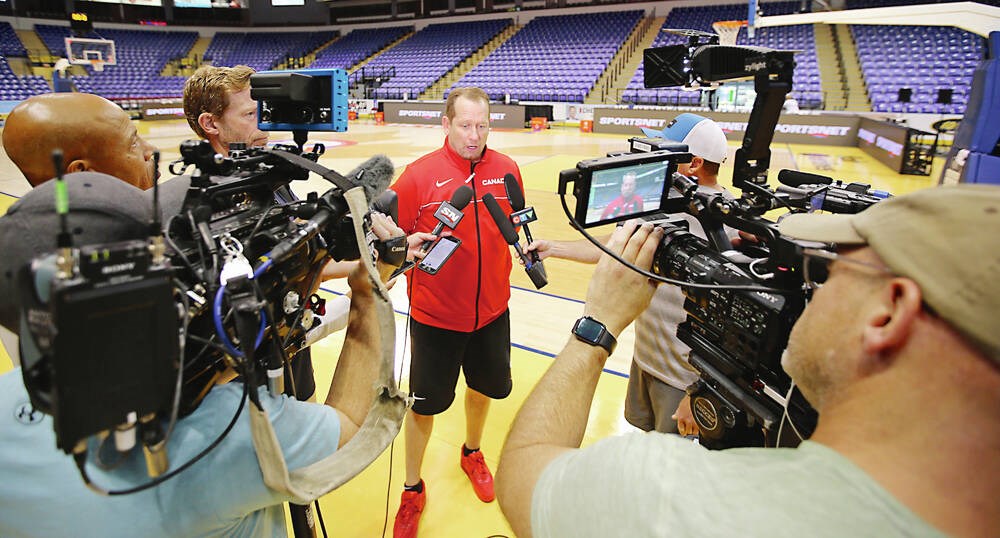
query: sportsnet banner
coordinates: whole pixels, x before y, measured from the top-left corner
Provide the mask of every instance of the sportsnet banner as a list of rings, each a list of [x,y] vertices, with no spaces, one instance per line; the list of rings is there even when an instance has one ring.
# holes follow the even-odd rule
[[[859,118],[851,115],[790,114],[780,116],[774,135],[773,142],[842,146],[856,146]],[[641,136],[641,126],[661,130],[676,116],[688,110],[637,109],[594,108],[594,132]],[[695,113],[716,121],[726,134],[728,140],[742,141],[749,117],[748,113],[693,111]]]
[[[406,102],[388,101],[382,101],[383,109],[386,123],[423,124],[440,125],[445,107],[444,103],[429,103],[413,101]],[[500,128],[519,129],[524,128],[525,120],[525,107],[521,105],[505,105],[493,103],[490,106],[490,120],[491,128]]]

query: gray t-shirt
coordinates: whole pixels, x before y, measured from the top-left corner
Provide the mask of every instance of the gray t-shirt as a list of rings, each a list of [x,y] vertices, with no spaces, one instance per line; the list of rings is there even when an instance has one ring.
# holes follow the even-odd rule
[[[531,517],[534,537],[634,537],[657,536],[739,537],[896,536],[944,536],[909,510],[854,464],[826,446],[806,441],[797,449],[739,448],[713,452],[673,434],[637,433],[604,439],[587,448],[556,458],[543,473],[533,492]]]

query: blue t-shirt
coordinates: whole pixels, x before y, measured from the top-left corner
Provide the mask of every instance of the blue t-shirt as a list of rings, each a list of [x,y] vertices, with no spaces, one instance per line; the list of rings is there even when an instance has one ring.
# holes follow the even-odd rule
[[[31,409],[19,368],[0,376],[0,536],[7,538],[26,536],[180,536],[189,537],[223,535],[272,537],[287,535],[282,503],[289,501],[288,496],[269,489],[263,482],[250,432],[249,400],[235,426],[221,444],[187,470],[157,486],[135,494],[106,497],[87,489],[71,457],[56,448],[51,417]],[[311,464],[336,451],[340,435],[339,418],[335,410],[325,405],[296,401],[285,396],[273,397],[261,388],[260,399],[270,417],[290,471]],[[167,445],[171,469],[181,466],[214,441],[230,422],[242,398],[243,384],[233,383],[213,388],[196,411],[178,422]],[[127,489],[150,481],[140,449],[134,450],[111,472],[97,467],[92,452],[87,469],[92,482],[104,489]]]

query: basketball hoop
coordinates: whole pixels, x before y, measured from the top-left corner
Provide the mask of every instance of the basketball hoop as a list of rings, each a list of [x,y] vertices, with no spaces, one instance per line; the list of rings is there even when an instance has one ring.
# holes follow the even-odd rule
[[[102,72],[105,66],[117,64],[115,44],[113,40],[65,37],[67,58],[70,64],[77,65],[90,66],[94,72]]]
[[[743,20],[734,20],[730,21],[718,21],[711,24],[719,37],[719,45],[735,46],[739,33],[741,28],[747,25],[747,21]]]

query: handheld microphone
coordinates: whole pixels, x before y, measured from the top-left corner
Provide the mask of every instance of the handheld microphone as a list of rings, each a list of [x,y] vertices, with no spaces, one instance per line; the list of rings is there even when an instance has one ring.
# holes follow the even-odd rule
[[[519,242],[519,236],[509,221],[507,216],[491,193],[483,195],[483,202],[498,228],[505,241],[514,247],[519,257],[524,264],[526,272],[534,285],[539,289],[547,285],[547,276],[542,263],[534,260],[524,252]]]
[[[524,193],[513,174],[507,173],[504,177],[505,190],[509,201],[514,212],[510,216],[510,222],[515,228],[515,232],[518,226],[523,227],[528,245],[534,241],[528,225],[528,223],[538,220],[533,207],[525,207],[525,202]],[[530,254],[533,262],[536,263],[540,261],[538,253],[533,250]]]
[[[826,176],[793,170],[787,169],[783,169],[779,171],[778,180],[784,185],[791,187],[799,187],[803,185],[815,185],[817,184],[828,185],[833,182],[832,178]]]
[[[431,233],[437,237],[446,225],[453,230],[465,215],[461,212],[472,199],[473,191],[470,187],[463,185],[453,192],[450,202],[442,202],[440,206],[434,215],[439,221]],[[425,254],[434,242],[433,240],[428,240],[421,245],[420,251]]]

